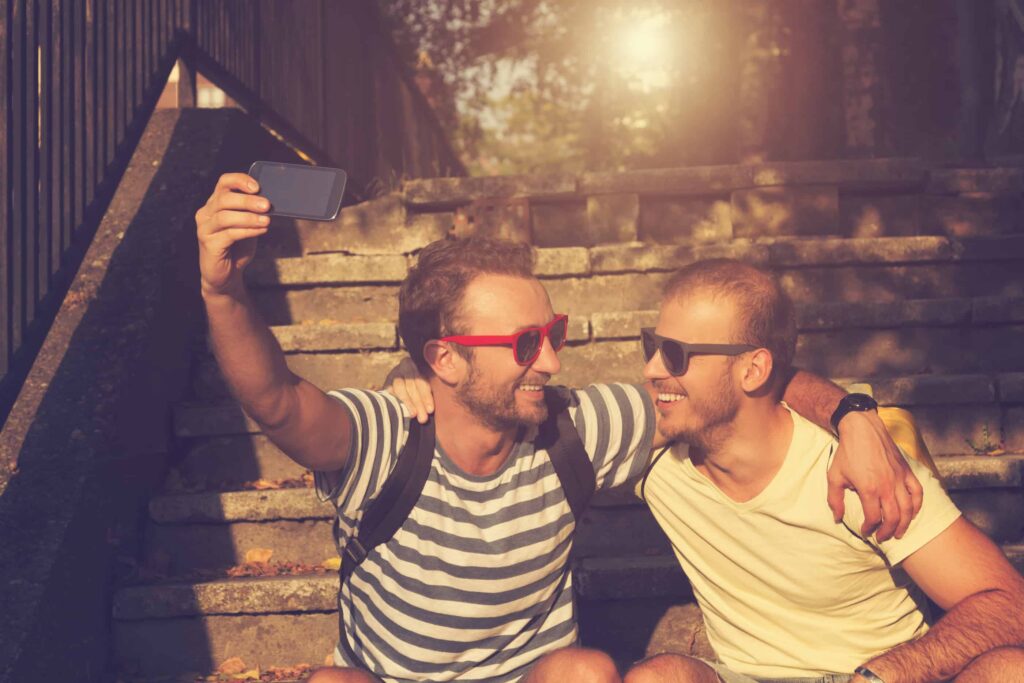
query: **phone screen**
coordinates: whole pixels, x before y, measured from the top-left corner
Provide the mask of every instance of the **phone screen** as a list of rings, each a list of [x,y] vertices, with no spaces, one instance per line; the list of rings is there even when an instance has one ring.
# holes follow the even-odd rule
[[[336,176],[335,171],[312,167],[267,163],[262,166],[259,179],[260,185],[260,193],[271,202],[272,212],[295,215],[321,215],[326,214]]]

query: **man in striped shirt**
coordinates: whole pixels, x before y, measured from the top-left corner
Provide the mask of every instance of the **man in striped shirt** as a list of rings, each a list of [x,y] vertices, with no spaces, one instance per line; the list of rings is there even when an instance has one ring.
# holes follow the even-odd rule
[[[372,550],[339,593],[344,646],[335,652],[336,667],[317,671],[311,681],[481,680],[486,681],[619,681],[615,666],[605,654],[578,647],[569,561],[575,521],[546,452],[533,446],[537,428],[548,416],[543,389],[560,368],[553,340],[559,324],[543,286],[533,277],[530,247],[492,240],[468,240],[428,245],[401,288],[399,326],[404,341],[420,371],[429,379],[435,407],[436,449],[427,482],[413,510],[392,539]],[[255,238],[267,231],[261,215],[268,209],[248,175],[227,174],[197,216],[202,286],[213,347],[222,371],[242,407],[285,454],[316,472],[317,492],[337,505],[336,540],[343,547],[386,478],[408,434],[410,417],[392,396],[350,389],[327,394],[289,371],[279,346],[255,310],[240,275],[253,256]],[[641,386],[597,385],[573,394],[571,416],[594,467],[598,490],[627,481],[642,470],[655,438],[655,412],[650,396]],[[819,379],[797,376],[786,399],[818,421],[827,421],[839,392]],[[846,457],[836,460],[852,471],[853,482],[837,476],[834,487],[840,498],[843,483],[905,489],[902,469],[861,479]],[[472,338],[528,332],[535,344],[474,345]],[[905,500],[899,510],[891,496],[884,502],[895,510],[885,518],[891,534],[901,512],[908,524],[913,506]],[[874,433],[863,425],[845,441],[853,445]],[[341,653],[350,649],[358,662]]]

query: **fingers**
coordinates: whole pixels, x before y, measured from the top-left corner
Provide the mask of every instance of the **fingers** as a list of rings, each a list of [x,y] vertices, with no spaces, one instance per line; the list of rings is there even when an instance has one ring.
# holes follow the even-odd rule
[[[894,536],[898,539],[903,537],[915,515],[913,508],[913,502],[912,497],[907,489],[905,485],[897,485],[895,492],[895,496],[899,511],[899,522],[896,527]]]
[[[414,381],[403,377],[396,377],[391,385],[391,392],[404,404],[410,415],[420,423],[425,424],[429,418],[429,413],[426,408]]]
[[[872,535],[882,522],[882,508],[881,503],[877,495],[866,493],[862,491],[857,491],[862,507],[864,514],[864,521],[861,528],[861,533],[862,537],[866,538]]]
[[[900,521],[900,508],[897,503],[896,496],[891,492],[886,496],[880,498],[880,503],[882,511],[882,521],[876,531],[876,541],[881,542],[888,540],[892,537]]]
[[[921,509],[923,502],[923,487],[909,467],[905,475],[904,483],[912,502],[912,516],[916,518]]]
[[[847,487],[843,479],[831,477],[831,472],[828,478],[828,492],[827,499],[829,508],[833,511],[834,520],[837,524],[842,520],[845,514],[845,491]]]
[[[259,187],[258,182],[250,176],[244,173],[228,173],[220,176],[215,189],[215,193],[225,191],[234,190],[247,193],[254,193],[258,191]]]

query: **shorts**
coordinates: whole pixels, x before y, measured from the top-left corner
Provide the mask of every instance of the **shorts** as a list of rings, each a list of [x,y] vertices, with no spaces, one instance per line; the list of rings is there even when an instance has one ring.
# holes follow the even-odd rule
[[[826,674],[821,676],[803,677],[768,678],[755,678],[732,671],[723,663],[696,658],[714,669],[722,683],[846,683],[853,678],[853,674]]]

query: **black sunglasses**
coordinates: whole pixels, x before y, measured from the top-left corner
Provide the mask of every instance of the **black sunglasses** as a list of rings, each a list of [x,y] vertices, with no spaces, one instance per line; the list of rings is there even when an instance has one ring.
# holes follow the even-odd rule
[[[689,359],[692,354],[700,354],[734,356],[750,351],[755,350],[760,347],[743,344],[693,344],[655,334],[654,328],[641,328],[641,338],[645,362],[649,362],[656,352],[660,351],[666,370],[673,376],[681,376],[687,371]]]

